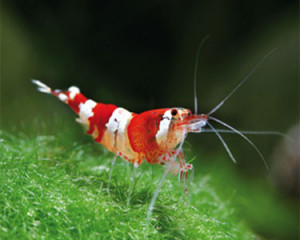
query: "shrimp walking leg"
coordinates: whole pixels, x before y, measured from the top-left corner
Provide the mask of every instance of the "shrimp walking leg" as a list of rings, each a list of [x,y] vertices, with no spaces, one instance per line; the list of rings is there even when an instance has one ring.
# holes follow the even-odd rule
[[[131,200],[131,196],[133,191],[134,180],[136,175],[137,169],[139,165],[138,163],[134,163],[134,166],[132,174],[130,178],[129,192],[128,195],[127,202],[127,206],[129,206]]]
[[[147,223],[149,223],[151,219],[152,214],[154,206],[155,206],[155,203],[161,188],[165,180],[165,179],[171,168],[171,165],[169,164],[168,163],[165,169],[164,173],[158,186],[156,189],[154,194],[151,200],[147,214]]]
[[[112,174],[113,168],[114,165],[118,156],[118,152],[117,155],[116,153],[111,163],[111,167],[110,168],[108,181],[107,190],[109,194],[110,192],[110,186]]]

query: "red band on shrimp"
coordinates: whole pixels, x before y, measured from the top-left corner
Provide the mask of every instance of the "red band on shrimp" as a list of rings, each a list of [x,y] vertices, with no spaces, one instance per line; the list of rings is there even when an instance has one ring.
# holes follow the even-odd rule
[[[73,99],[72,100],[69,96],[68,105],[78,114],[80,109],[79,106],[81,103],[85,103],[87,100],[87,98],[83,95],[81,93],[77,93]]]
[[[96,129],[98,131],[98,135],[96,139],[94,140],[97,142],[101,142],[101,140],[105,130],[106,130],[106,126],[105,126],[111,116],[113,112],[117,107],[117,106],[110,104],[107,105],[107,104],[98,103],[93,109],[93,111],[94,115],[88,119],[90,124],[89,130],[87,132],[88,134],[92,134]]]

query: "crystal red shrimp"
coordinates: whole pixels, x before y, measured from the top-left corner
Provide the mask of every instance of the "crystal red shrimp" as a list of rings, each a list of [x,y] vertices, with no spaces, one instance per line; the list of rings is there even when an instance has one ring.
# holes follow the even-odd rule
[[[143,112],[139,114],[133,113],[123,108],[110,104],[99,103],[87,98],[80,92],[79,88],[72,86],[67,91],[53,90],[43,83],[37,80],[31,81],[38,86],[38,90],[45,93],[51,94],[67,104],[79,116],[76,120],[87,128],[87,134],[91,135],[95,141],[103,145],[110,151],[116,154],[112,162],[112,167],[117,156],[135,165],[133,172],[127,203],[129,205],[133,186],[132,182],[138,166],[145,160],[151,164],[159,164],[166,165],[165,171],[159,184],[157,187],[150,203],[147,215],[147,222],[150,221],[155,202],[164,181],[169,172],[178,173],[181,180],[184,172],[185,186],[185,192],[187,192],[187,184],[188,170],[192,170],[193,166],[185,162],[182,148],[186,135],[191,132],[199,133],[203,131],[206,132],[214,132],[222,143],[231,159],[236,162],[234,157],[226,143],[220,134],[228,132],[238,134],[251,145],[255,149],[262,159],[267,168],[269,168],[263,156],[259,150],[249,138],[244,135],[250,133],[257,134],[260,132],[239,131],[226,123],[212,116],[231,96],[234,92],[238,90],[264,61],[268,57],[273,53],[275,48],[265,55],[237,86],[207,114],[197,114],[196,77],[197,67],[195,71],[194,82],[194,89],[195,111],[193,115],[189,109],[175,107],[171,108],[156,109]],[[209,120],[213,121],[228,129],[215,129]],[[199,46],[197,54],[196,67],[198,60],[199,52],[202,45],[208,37],[206,37]],[[265,134],[271,134],[282,135],[281,133],[273,132],[262,132]],[[112,171],[111,167],[108,182],[108,193]],[[211,128],[207,130],[203,129],[206,125]]]
[[[196,90],[194,91],[195,105],[195,112],[193,115],[189,109],[175,107],[171,108],[156,109],[143,112],[139,114],[130,112],[124,108],[109,104],[98,103],[85,97],[80,91],[78,87],[72,86],[67,91],[57,90],[53,90],[43,83],[37,80],[31,81],[38,86],[38,90],[42,92],[54,95],[60,100],[66,103],[79,116],[76,120],[87,128],[87,134],[91,135],[95,141],[105,146],[108,150],[137,167],[145,160],[151,164],[158,164],[167,165],[167,169],[174,173],[179,173],[180,179],[184,173],[185,180],[187,180],[187,171],[193,169],[192,165],[185,162],[184,156],[182,150],[183,143],[187,134],[191,132],[199,133],[207,125],[210,127],[211,131],[215,133],[222,143],[231,159],[236,162],[234,157],[226,143],[219,133],[223,131],[216,130],[208,121],[210,120],[220,124],[229,129],[243,138],[256,150],[268,168],[266,161],[259,150],[249,138],[244,135],[242,131],[237,130],[231,126],[212,116],[224,103],[253,73],[262,63],[265,59],[273,53],[275,49],[273,49],[264,56],[258,63],[232,91],[207,114],[197,114],[197,103]],[[196,74],[195,75],[195,84],[194,88],[196,89]],[[198,50],[198,55],[201,46],[205,40],[201,44]]]
[[[76,120],[87,128],[87,134],[91,135],[95,141],[102,144],[110,151],[119,156],[126,161],[138,166],[145,160],[151,164],[172,164],[171,172],[176,173],[180,170],[180,177],[185,172],[192,168],[192,165],[186,163],[181,149],[177,152],[176,147],[185,137],[186,133],[191,132],[200,132],[202,127],[207,123],[207,116],[192,114],[189,109],[179,108],[167,108],[151,110],[138,114],[130,112],[123,108],[110,104],[99,103],[87,98],[80,92],[79,88],[72,86],[67,91],[53,90],[43,83],[37,80],[31,81],[38,86],[38,90],[42,92],[52,94],[65,103],[79,116]],[[171,161],[174,157],[178,157],[179,162]]]

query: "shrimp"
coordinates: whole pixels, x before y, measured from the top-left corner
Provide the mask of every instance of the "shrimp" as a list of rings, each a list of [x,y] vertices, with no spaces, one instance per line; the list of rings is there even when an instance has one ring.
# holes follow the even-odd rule
[[[236,162],[234,157],[219,131],[215,129],[209,120],[216,122],[229,129],[243,138],[257,151],[267,167],[267,163],[259,150],[250,139],[245,136],[242,132],[237,130],[224,122],[212,116],[238,88],[240,88],[265,59],[273,53],[275,49],[273,49],[264,56],[258,63],[234,89],[218,104],[208,114],[197,114],[197,107],[196,84],[196,72],[195,70],[194,87],[195,111],[194,115],[189,109],[177,107],[157,109],[147,111],[137,114],[111,104],[98,103],[84,96],[80,91],[78,87],[72,86],[65,91],[61,90],[53,90],[45,84],[36,79],[31,81],[38,86],[38,91],[53,95],[66,104],[78,115],[77,122],[81,123],[87,130],[87,134],[91,135],[97,143],[104,145],[109,151],[138,167],[145,160],[151,164],[171,165],[171,171],[175,174],[179,172],[181,180],[183,172],[187,179],[187,171],[193,169],[192,165],[186,163],[183,155],[182,148],[183,143],[188,133],[200,133],[206,125],[216,134],[222,143],[231,159]],[[202,45],[208,37],[206,37],[199,46],[197,56],[196,64],[197,66],[199,52]]]
[[[244,84],[261,64],[273,53],[275,48],[265,55],[236,87],[221,101],[209,112],[205,114],[198,114],[196,90],[196,71],[195,69],[194,85],[195,114],[188,109],[179,107],[166,108],[150,110],[137,114],[111,104],[98,103],[84,96],[80,91],[78,87],[72,86],[67,91],[59,90],[53,90],[45,84],[36,79],[31,81],[38,86],[38,91],[53,95],[66,104],[78,115],[77,122],[81,123],[87,130],[87,134],[91,135],[97,143],[99,143],[115,154],[112,164],[114,164],[118,156],[124,160],[134,165],[134,170],[130,181],[132,182],[138,166],[145,160],[151,164],[161,164],[166,166],[163,176],[154,194],[150,204],[147,216],[147,220],[149,221],[157,197],[165,178],[170,171],[174,174],[178,174],[181,180],[184,172],[185,192],[187,192],[187,187],[188,171],[193,169],[193,165],[186,163],[183,153],[182,147],[188,133],[212,132],[216,134],[233,162],[236,163],[236,160],[220,133],[224,133],[229,132],[238,134],[254,148],[261,158],[268,170],[268,165],[262,154],[256,146],[245,134],[251,133],[256,134],[259,132],[240,131],[236,129],[212,115]],[[212,121],[220,124],[228,130],[217,129],[208,121]],[[196,67],[198,60],[199,52],[202,45],[207,38],[206,37],[199,46],[196,61]],[[132,187],[131,183],[127,205],[129,204]],[[111,176],[110,171],[108,183],[108,192]],[[276,132],[263,132],[266,134],[271,133],[279,134]],[[210,129],[204,129],[207,125]]]
[[[78,115],[77,122],[81,123],[87,130],[87,134],[91,135],[97,143],[104,145],[107,149],[123,159],[131,163],[136,167],[140,165],[145,160],[151,164],[172,164],[172,172],[176,173],[180,170],[181,174],[192,168],[192,165],[186,163],[181,149],[179,151],[175,150],[176,146],[185,138],[187,133],[192,132],[200,132],[202,127],[206,125],[208,116],[192,114],[189,109],[175,107],[151,110],[138,114],[130,112],[124,108],[109,104],[98,103],[85,97],[76,86],[72,86],[67,91],[57,90],[53,90],[43,83],[37,80],[32,80],[33,83],[37,85],[39,91],[53,95],[65,103]],[[173,160],[174,156],[178,157],[179,161],[175,163]]]

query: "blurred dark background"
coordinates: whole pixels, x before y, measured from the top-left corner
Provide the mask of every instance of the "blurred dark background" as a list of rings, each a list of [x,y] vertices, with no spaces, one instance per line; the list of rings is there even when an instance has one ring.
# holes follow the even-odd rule
[[[198,69],[198,102],[199,112],[208,112],[234,88],[270,49],[278,48],[259,68],[253,75],[214,115],[238,129],[251,130],[273,130],[285,133],[299,121],[299,10],[297,2],[284,0],[250,1],[129,1],[31,1],[2,1],[1,15],[1,129],[9,131],[32,131],[30,124],[35,123],[35,133],[39,132],[43,122],[48,120],[47,129],[55,128],[52,133],[64,130],[55,125],[55,119],[59,119],[79,129],[74,120],[74,114],[57,100],[37,92],[30,79],[39,79],[54,88],[65,89],[72,85],[77,85],[86,96],[100,102],[118,105],[137,113],[154,108],[180,106],[194,110],[193,89],[193,79],[197,47],[206,34],[211,35],[201,51]],[[266,179],[268,174],[258,156],[250,145],[237,136],[224,136],[238,161],[237,171],[254,177],[261,175]],[[188,140],[193,148],[198,149],[201,153],[198,162],[206,162],[205,154],[216,153],[227,155],[216,136],[206,133],[189,136]],[[249,136],[261,150],[272,168],[272,155],[282,139],[276,136]]]

